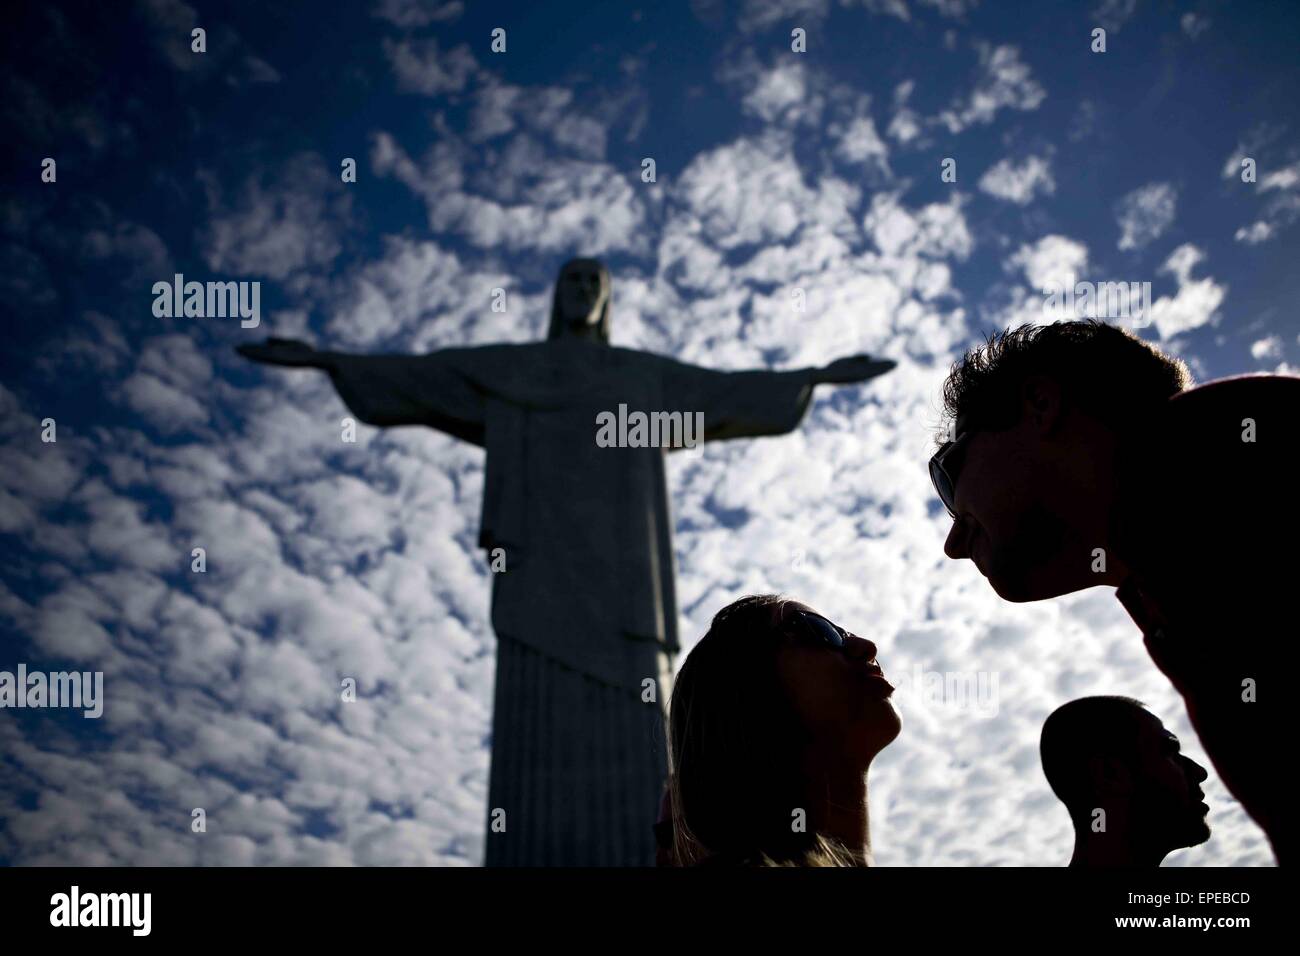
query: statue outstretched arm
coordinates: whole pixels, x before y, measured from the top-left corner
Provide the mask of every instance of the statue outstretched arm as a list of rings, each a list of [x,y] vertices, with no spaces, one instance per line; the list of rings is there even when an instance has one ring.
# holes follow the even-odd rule
[[[439,429],[476,445],[484,444],[484,396],[455,361],[460,350],[450,349],[423,355],[359,355],[317,350],[307,343],[288,339],[271,338],[262,343],[237,346],[236,352],[254,361],[281,366],[318,368],[327,372],[344,403],[359,420],[375,426],[423,425]]]
[[[797,427],[807,409],[815,384],[857,384],[886,373],[897,365],[892,360],[856,355],[834,361],[825,366],[791,370],[716,371],[669,360],[665,367],[664,396],[674,406],[664,411],[700,412],[704,413],[704,440],[715,440],[786,433]]]
[[[261,363],[292,367],[303,367],[328,368],[329,360],[333,353],[319,351],[309,344],[298,340],[270,337],[262,343],[249,343],[236,346],[236,352],[248,359]]]
[[[864,354],[859,354],[835,360],[823,367],[806,370],[814,384],[854,384],[864,382],[887,373],[896,367],[896,362],[889,359],[877,358]]]

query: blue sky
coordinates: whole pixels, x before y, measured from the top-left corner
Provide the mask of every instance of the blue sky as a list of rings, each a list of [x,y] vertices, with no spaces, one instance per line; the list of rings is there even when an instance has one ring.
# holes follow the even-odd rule
[[[0,860],[11,863],[477,864],[482,853],[494,641],[487,623],[489,576],[476,542],[483,455],[426,429],[362,430],[355,446],[338,441],[343,407],[322,375],[253,368],[231,348],[271,333],[365,353],[540,338],[558,265],[573,255],[600,256],[613,271],[613,342],[719,368],[802,367],[864,350],[898,359],[898,370],[862,389],[820,390],[800,431],[780,438],[720,444],[670,461],[684,644],[691,645],[719,606],[747,592],[781,590],[876,641],[887,673],[997,674],[996,707],[981,711],[900,687],[904,732],[872,769],[871,797],[876,860],[885,865],[1054,865],[1069,859],[1068,821],[1037,769],[1037,730],[1055,705],[1091,692],[1142,698],[1204,763],[1178,699],[1147,659],[1136,630],[1104,588],[1034,605],[1002,604],[972,567],[942,558],[946,522],[925,478],[945,368],[987,330],[1042,318],[1043,284],[1065,278],[1152,283],[1152,323],[1140,333],[1188,362],[1198,379],[1300,366],[1296,257],[1300,200],[1298,9],[1285,4],[1111,2],[1010,4],[917,0],[641,4],[492,4],[395,0],[341,7],[144,0],[107,11],[89,4],[27,9],[5,39],[3,119],[8,138],[0,226],[9,346],[0,357],[4,468],[0,470],[0,667],[104,670],[107,704],[98,722],[66,712],[7,712],[0,725],[8,787],[0,794]],[[189,279],[260,281],[262,326],[243,330],[235,318],[155,318],[150,287],[180,271]],[[1264,838],[1211,776],[1212,841],[1170,858],[1181,865],[1269,864]],[[341,677],[357,678],[360,701],[338,702]],[[208,573],[190,573],[192,547],[208,549]],[[192,808],[208,812],[208,833],[190,833]],[[357,183],[340,182],[342,158],[357,159]],[[190,52],[193,27],[207,29],[207,53]],[[45,417],[57,420],[57,444],[38,440]],[[57,182],[39,181],[44,157],[57,159]],[[490,51],[493,28],[506,29],[506,53]],[[489,308],[496,287],[509,295],[505,315]],[[1240,181],[1241,158],[1255,160],[1256,182]],[[1106,29],[1106,53],[1091,52],[1093,29]],[[791,51],[792,29],[806,30],[806,53]],[[790,308],[793,288],[806,290],[807,312]]]

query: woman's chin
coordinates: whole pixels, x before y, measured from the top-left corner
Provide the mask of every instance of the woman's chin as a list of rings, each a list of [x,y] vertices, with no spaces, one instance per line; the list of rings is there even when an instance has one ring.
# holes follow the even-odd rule
[[[867,718],[864,736],[869,743],[870,751],[873,757],[896,739],[901,731],[902,725],[901,716],[889,698],[873,701]]]

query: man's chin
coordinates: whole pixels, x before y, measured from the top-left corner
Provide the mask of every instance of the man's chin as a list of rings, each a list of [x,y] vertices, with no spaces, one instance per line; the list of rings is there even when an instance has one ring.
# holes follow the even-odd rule
[[[1211,831],[1207,824],[1198,828],[1194,826],[1189,828],[1187,832],[1175,841],[1175,849],[1189,849],[1206,843],[1211,838]]]
[[[1188,847],[1196,846],[1207,842],[1211,836],[1211,827],[1203,820],[1198,820],[1190,829]]]
[[[990,584],[999,597],[1011,603],[1026,603],[1050,599],[1081,590],[1096,582],[1071,583],[1046,580],[1036,575],[995,573],[987,575]]]

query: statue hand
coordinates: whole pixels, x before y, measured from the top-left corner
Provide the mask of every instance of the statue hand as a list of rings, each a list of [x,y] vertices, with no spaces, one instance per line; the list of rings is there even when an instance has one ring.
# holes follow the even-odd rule
[[[235,347],[238,353],[251,360],[269,364],[292,367],[308,367],[327,368],[329,363],[329,353],[316,351],[310,344],[295,340],[271,337],[263,343],[245,344]]]
[[[846,384],[863,382],[884,374],[896,367],[896,362],[888,359],[874,358],[868,355],[862,354],[836,360],[814,372],[814,381],[819,383]]]

